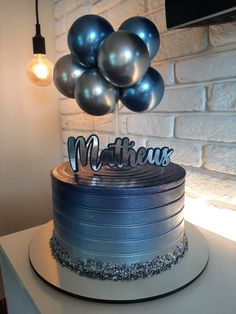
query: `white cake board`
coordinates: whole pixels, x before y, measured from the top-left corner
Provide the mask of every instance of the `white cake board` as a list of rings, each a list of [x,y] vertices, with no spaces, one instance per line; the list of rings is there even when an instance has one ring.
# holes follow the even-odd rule
[[[204,237],[193,225],[185,222],[185,229],[189,244],[188,250],[185,254],[171,270],[164,271],[157,275],[143,279],[123,281],[99,280],[83,277],[68,269],[60,265],[53,257],[49,245],[49,241],[52,235],[53,227],[53,223],[51,222],[43,226],[33,239],[31,243],[29,252],[31,265],[39,276],[54,287],[58,289],[81,298],[95,301],[115,303],[121,303],[138,302],[162,297],[175,292],[185,287],[194,281],[204,270],[208,262],[208,247]]]

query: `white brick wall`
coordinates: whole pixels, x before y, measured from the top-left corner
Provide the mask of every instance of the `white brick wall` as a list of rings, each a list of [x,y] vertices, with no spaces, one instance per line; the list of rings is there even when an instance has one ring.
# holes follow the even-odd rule
[[[211,52],[204,55],[191,58],[184,59],[176,63],[176,77],[179,83],[184,83],[201,82],[211,80],[215,80],[232,78],[236,79],[236,69],[235,65],[236,59],[236,49],[230,51],[216,52],[211,51]]]
[[[213,84],[212,89],[209,89],[209,100],[208,105],[209,111],[236,111],[236,82],[222,82],[224,83],[219,83]]]
[[[235,43],[236,33],[236,22],[232,23],[228,23],[219,25],[215,25],[210,27],[209,32],[210,43],[214,46],[219,46]]]
[[[127,1],[123,1],[121,2],[116,6],[115,6],[108,10],[108,14],[107,17],[109,21],[113,26],[116,30],[118,28],[121,23],[120,21],[126,20],[127,18],[131,16],[142,15],[144,14],[144,1],[142,0],[129,0],[129,5],[127,5]]]
[[[166,23],[164,8],[161,9],[157,11],[153,11],[146,15],[145,13],[145,17],[149,19],[155,24],[158,29],[159,33],[162,33],[166,31],[167,30]]]
[[[202,140],[213,141],[232,142],[236,143],[236,115],[211,115],[188,115],[180,116],[176,118],[175,129],[175,133],[177,138],[193,139]]]
[[[156,69],[161,75],[165,83],[165,86],[172,85],[173,85],[175,81],[174,72],[174,63],[172,62],[163,62],[165,63],[157,64],[158,65],[154,64],[156,63],[152,64],[152,67]]]
[[[131,114],[128,116],[127,127],[127,132],[128,134],[139,135],[151,136],[164,137],[172,137],[173,135],[173,124],[174,118],[171,116],[151,115],[147,113],[148,114]]]
[[[163,33],[161,37],[160,48],[159,52],[156,56],[155,59],[158,61],[162,60],[171,59],[201,52],[207,49],[208,43],[207,39],[208,39],[207,28],[191,28],[189,29],[179,30]]]
[[[194,195],[204,196],[212,203],[236,209],[236,62],[236,23],[230,23],[208,27],[177,30],[166,30],[164,0],[57,0],[55,4],[55,25],[57,58],[68,52],[66,39],[70,24],[80,16],[88,13],[101,15],[109,20],[115,29],[128,17],[136,15],[142,15],[152,20],[158,27],[161,37],[161,44],[160,51],[152,62],[152,66],[158,70],[163,77],[166,86],[165,95],[160,105],[152,113],[136,114],[123,107],[120,111],[119,120],[119,131],[121,136],[127,135],[136,142],[136,146],[168,146],[174,148],[173,161],[183,165],[187,171],[187,192]],[[102,117],[92,117],[83,113],[74,100],[65,98],[61,94],[59,98],[63,133],[63,143],[66,143],[68,136],[77,136],[82,135],[87,137],[93,132],[98,134],[103,146],[114,139],[114,118],[112,114]],[[65,158],[67,153],[64,146]]]
[[[207,198],[209,202],[213,203],[214,205],[227,206],[230,208],[235,210],[236,198],[236,192],[235,194],[236,187],[236,183],[235,176],[232,176],[219,173],[202,169],[191,167],[185,167],[187,172],[186,187],[186,192],[200,197],[201,198]]]
[[[155,1],[151,0],[147,0],[148,6],[148,10],[151,10],[149,11],[153,10],[158,9],[163,6],[164,6],[165,0],[157,0]]]
[[[60,110],[61,114],[65,114],[78,113],[83,113],[82,109],[78,106],[75,100],[70,98],[64,98],[60,100]]]
[[[175,150],[171,156],[171,160],[176,163],[181,164],[185,166],[189,166],[200,167],[202,164],[202,145],[198,143],[190,142],[185,141],[177,139],[166,139],[154,137],[149,137],[147,141],[147,146],[150,147],[160,147],[167,146]]]
[[[183,87],[181,88],[166,89],[164,96],[159,106],[152,111],[185,112],[200,111],[204,111],[206,102],[206,89],[202,86]]]
[[[229,145],[214,144],[210,144],[205,146],[204,153],[204,165],[207,169],[225,173],[236,175],[236,147],[229,146]]]
[[[63,130],[64,129],[77,129],[93,131],[93,120],[85,113],[80,113],[82,114],[74,115],[63,115],[61,121]]]

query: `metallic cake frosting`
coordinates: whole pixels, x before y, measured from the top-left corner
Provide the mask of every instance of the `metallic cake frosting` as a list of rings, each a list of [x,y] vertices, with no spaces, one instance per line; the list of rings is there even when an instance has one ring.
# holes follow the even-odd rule
[[[58,243],[71,256],[77,257],[81,260],[94,260],[116,265],[129,265],[146,261],[151,261],[157,257],[173,252],[184,243],[184,222],[183,218],[184,196],[184,187],[185,169],[173,163],[164,168],[151,165],[140,166],[135,168],[121,169],[105,167],[96,174],[88,168],[80,168],[79,174],[75,176],[71,171],[68,163],[64,163],[51,170],[54,211],[53,215],[54,225],[54,243]]]

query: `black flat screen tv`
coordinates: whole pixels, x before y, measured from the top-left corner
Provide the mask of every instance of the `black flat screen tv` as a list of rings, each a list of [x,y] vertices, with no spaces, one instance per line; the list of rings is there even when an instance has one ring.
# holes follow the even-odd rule
[[[193,27],[200,26],[217,24],[227,22],[236,21],[236,0],[165,0],[167,28],[174,28]]]

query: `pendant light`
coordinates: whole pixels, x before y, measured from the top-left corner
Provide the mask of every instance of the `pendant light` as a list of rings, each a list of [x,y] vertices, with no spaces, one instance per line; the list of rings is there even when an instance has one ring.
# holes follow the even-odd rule
[[[27,68],[27,74],[30,80],[35,84],[39,86],[45,86],[49,85],[52,81],[53,69],[53,65],[46,57],[45,39],[44,38],[41,34],[41,30],[39,22],[38,9],[38,0],[35,0],[36,25],[36,33],[34,37],[32,38],[33,42],[33,53],[34,55],[30,62],[28,63]]]

